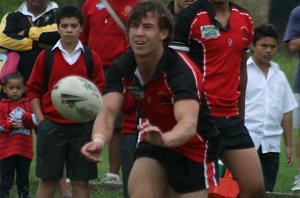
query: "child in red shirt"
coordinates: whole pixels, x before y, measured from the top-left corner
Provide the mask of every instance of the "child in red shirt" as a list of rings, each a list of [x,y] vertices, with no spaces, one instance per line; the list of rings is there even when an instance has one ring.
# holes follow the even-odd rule
[[[1,166],[0,173],[1,177],[0,182],[0,197],[8,197],[11,188],[14,182],[14,176],[16,172],[16,183],[19,197],[27,198],[32,196],[29,190],[29,174],[31,162],[33,155],[32,128],[35,128],[35,117],[32,111],[28,100],[22,97],[24,93],[24,79],[21,74],[17,73],[7,75],[3,89],[9,99],[3,98],[0,102],[0,158]]]

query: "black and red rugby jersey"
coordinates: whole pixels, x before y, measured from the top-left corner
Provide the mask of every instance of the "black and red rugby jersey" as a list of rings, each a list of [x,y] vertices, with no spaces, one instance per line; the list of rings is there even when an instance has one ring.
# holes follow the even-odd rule
[[[106,85],[104,89],[104,94],[110,92],[118,92],[126,95],[123,105],[134,100],[139,112],[143,114],[149,121],[152,125],[157,126],[164,132],[172,129],[177,123],[174,116],[174,103],[179,100],[186,99],[194,99],[200,102],[200,97],[202,89],[201,73],[195,64],[185,55],[176,52],[170,48],[166,48],[160,61],[153,77],[147,84],[142,85],[135,74],[137,67],[132,49],[130,50],[120,57],[112,66],[108,72],[106,77],[107,81]],[[184,145],[176,148],[171,148],[174,150],[181,153],[191,159],[198,162],[203,162],[205,157],[206,142],[197,135]]]
[[[199,66],[203,76],[204,92],[210,109],[213,116],[224,117],[238,115],[238,101],[240,94],[238,87],[240,82],[239,76],[240,74],[240,66],[241,56],[244,52],[245,48],[251,43],[253,34],[253,25],[252,18],[246,10],[231,2],[230,3],[231,12],[227,27],[223,27],[215,18],[215,11],[213,6],[206,0],[202,0],[196,2],[181,12],[177,16],[177,21],[175,29],[175,39],[171,46],[173,48],[179,50],[187,51],[189,55]]]

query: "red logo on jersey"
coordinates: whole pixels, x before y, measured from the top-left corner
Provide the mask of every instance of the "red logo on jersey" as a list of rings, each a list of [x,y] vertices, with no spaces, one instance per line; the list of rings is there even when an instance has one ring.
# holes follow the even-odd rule
[[[244,40],[248,40],[249,38],[249,31],[247,27],[243,26],[241,27],[242,35],[242,39]]]

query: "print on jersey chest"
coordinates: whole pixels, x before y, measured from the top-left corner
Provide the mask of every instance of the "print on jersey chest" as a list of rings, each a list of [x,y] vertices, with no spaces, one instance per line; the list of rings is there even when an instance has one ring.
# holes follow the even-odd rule
[[[201,37],[207,39],[211,38],[215,38],[220,37],[220,33],[218,28],[216,26],[212,25],[206,25],[204,26],[200,26]]]
[[[145,95],[144,97],[144,90],[137,86],[130,86],[128,87],[127,88],[128,92],[132,94],[136,100],[140,100],[144,99]]]

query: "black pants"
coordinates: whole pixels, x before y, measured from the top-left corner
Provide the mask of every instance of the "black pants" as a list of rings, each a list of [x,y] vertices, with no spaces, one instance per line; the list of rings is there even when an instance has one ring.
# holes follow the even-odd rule
[[[272,192],[276,182],[277,175],[279,168],[279,153],[277,153],[271,152],[262,154],[261,146],[258,150],[258,153],[260,160],[263,172],[264,177],[265,189],[267,191]]]
[[[12,186],[14,182],[15,175],[16,173],[16,183],[18,192],[20,192],[25,189],[29,189],[29,170],[30,172],[31,159],[17,155],[13,155],[0,161],[1,164],[0,169],[0,176],[1,174],[0,181],[0,193],[8,193]]]

